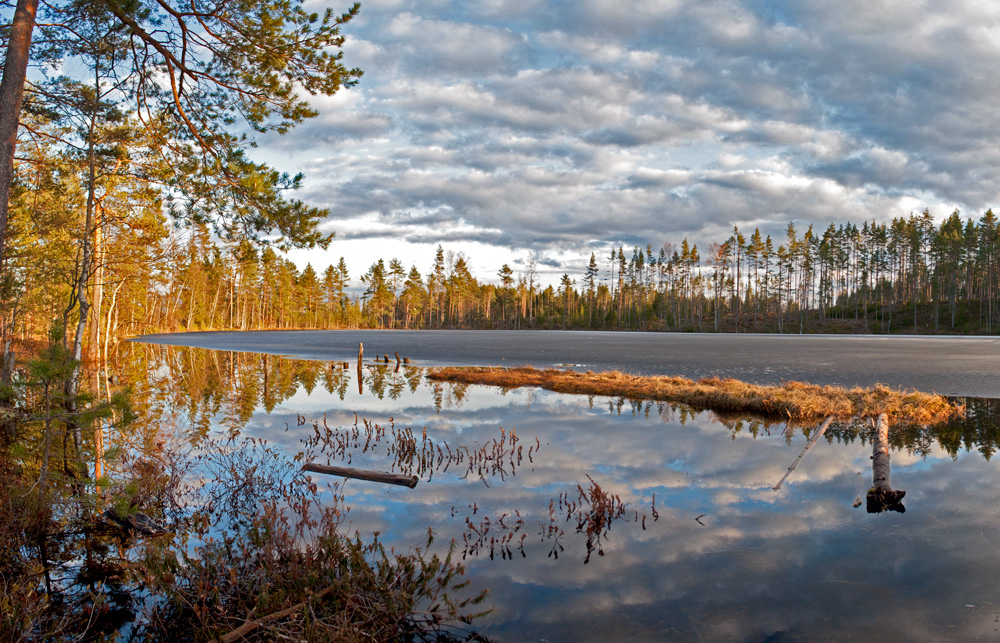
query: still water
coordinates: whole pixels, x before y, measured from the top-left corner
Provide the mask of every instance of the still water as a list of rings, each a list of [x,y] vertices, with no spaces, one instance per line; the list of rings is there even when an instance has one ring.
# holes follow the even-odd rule
[[[473,623],[478,632],[497,641],[718,640],[921,640],[992,639],[1000,636],[1000,547],[1000,482],[992,456],[998,436],[996,400],[970,400],[970,421],[932,432],[914,429],[892,432],[892,487],[906,490],[905,513],[869,514],[851,504],[871,486],[869,430],[835,425],[805,456],[779,491],[773,490],[815,429],[717,417],[676,406],[633,400],[431,383],[420,369],[366,364],[361,371],[331,363],[189,348],[144,346],[150,364],[139,394],[160,417],[170,416],[185,440],[195,444],[209,435],[233,433],[264,439],[293,458],[319,430],[329,429],[336,448],[318,456],[322,463],[419,475],[415,489],[350,479],[343,484],[350,530],[403,550],[424,542],[429,527],[442,550],[452,541],[474,590],[487,589],[492,614]],[[401,456],[403,442],[411,446],[410,456]]]

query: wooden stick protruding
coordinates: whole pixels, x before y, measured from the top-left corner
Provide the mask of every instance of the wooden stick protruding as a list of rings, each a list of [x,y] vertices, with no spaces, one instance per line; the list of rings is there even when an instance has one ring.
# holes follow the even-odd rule
[[[797,457],[789,467],[784,475],[773,488],[773,490],[779,490],[782,484],[796,467],[805,454],[821,437],[832,423],[833,417],[829,415],[823,423],[817,432],[807,443]]]

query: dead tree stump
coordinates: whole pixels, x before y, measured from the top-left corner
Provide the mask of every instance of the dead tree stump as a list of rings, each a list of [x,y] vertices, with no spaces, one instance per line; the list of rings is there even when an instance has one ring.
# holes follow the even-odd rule
[[[906,492],[902,490],[892,490],[890,482],[890,460],[888,440],[888,420],[886,414],[880,414],[878,418],[872,441],[873,448],[872,463],[872,488],[867,492],[867,513],[878,513],[889,511],[906,512],[902,500]]]

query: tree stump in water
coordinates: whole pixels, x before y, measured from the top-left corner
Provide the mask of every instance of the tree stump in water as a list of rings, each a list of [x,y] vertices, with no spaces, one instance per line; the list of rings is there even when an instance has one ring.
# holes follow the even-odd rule
[[[872,488],[867,492],[867,513],[878,513],[889,511],[906,512],[902,500],[906,492],[901,490],[892,490],[890,482],[890,461],[888,439],[888,420],[886,414],[879,414],[873,439],[872,472],[873,479]]]

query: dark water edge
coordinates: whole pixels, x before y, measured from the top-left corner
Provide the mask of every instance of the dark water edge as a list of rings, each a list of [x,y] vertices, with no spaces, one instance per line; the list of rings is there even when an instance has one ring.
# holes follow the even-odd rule
[[[476,624],[482,633],[497,640],[871,640],[970,640],[996,637],[1000,606],[995,532],[1000,518],[1000,489],[995,470],[998,400],[968,398],[969,419],[932,430],[896,429],[891,434],[893,487],[906,490],[906,513],[870,514],[851,505],[872,484],[868,430],[859,422],[832,427],[777,492],[773,488],[814,431],[747,418],[721,418],[679,406],[616,398],[563,395],[533,389],[511,390],[424,382],[420,369],[365,365],[359,384],[356,368],[256,354],[134,346],[148,360],[141,388],[160,398],[153,406],[179,418],[178,429],[194,444],[210,435],[236,434],[266,440],[291,457],[324,424],[342,438],[333,464],[420,474],[414,490],[352,480],[343,485],[352,530],[373,535],[402,550],[421,542],[430,526],[442,548],[453,541],[474,588],[488,588],[494,613]],[[377,425],[388,431],[408,431],[416,446],[501,454],[471,471],[457,462],[427,466],[397,458],[387,437],[370,443],[365,430]],[[592,529],[593,503],[604,499],[612,508],[606,525]],[[519,458],[509,447],[516,431]]]
[[[712,376],[731,377],[758,384],[773,384],[793,380],[825,385],[870,386],[877,383],[953,396],[1000,397],[1000,338],[956,336],[878,336],[784,335],[551,331],[401,331],[335,330],[327,331],[281,331],[201,332],[143,336],[133,341],[153,344],[190,346],[220,350],[254,352],[316,360],[355,360],[359,343],[364,343],[366,356],[400,353],[421,365],[445,365],[564,366],[595,371],[617,369],[639,374],[680,375],[693,378]]]

